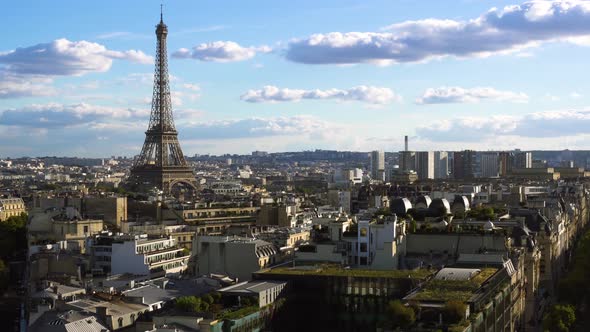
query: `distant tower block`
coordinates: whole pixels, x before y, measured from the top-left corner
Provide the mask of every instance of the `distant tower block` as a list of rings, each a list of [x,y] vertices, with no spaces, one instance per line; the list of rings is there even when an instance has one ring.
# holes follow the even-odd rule
[[[405,151],[408,151],[409,146],[408,145],[408,136],[404,136],[405,148],[404,152]]]
[[[163,191],[165,195],[170,194],[172,188],[179,183],[196,189],[197,185],[192,168],[187,164],[179,143],[172,113],[167,58],[167,52],[166,39],[168,32],[161,13],[161,20],[156,27],[157,45],[155,64],[154,84],[150,119],[143,147],[131,170],[130,182],[145,187],[156,187]]]

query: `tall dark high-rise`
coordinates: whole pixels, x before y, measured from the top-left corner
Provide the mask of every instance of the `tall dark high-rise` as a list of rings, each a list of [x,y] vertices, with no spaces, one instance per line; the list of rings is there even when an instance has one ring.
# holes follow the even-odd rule
[[[178,140],[178,134],[174,124],[172,109],[168,70],[166,38],[168,33],[168,27],[164,24],[162,14],[161,19],[156,28],[157,44],[155,64],[154,84],[150,119],[144,144],[140,154],[135,162],[131,171],[130,182],[141,185],[154,186],[162,190],[165,194],[169,194],[173,186],[181,183],[196,188],[196,182],[193,171],[186,162]]]
[[[464,150],[464,151],[453,152],[453,179],[474,179],[477,166],[476,168],[476,155],[475,151],[471,150]]]

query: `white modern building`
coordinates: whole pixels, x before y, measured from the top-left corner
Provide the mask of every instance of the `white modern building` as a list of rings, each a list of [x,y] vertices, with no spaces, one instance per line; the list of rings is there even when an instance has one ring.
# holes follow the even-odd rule
[[[183,247],[179,246],[174,238],[170,237],[166,238],[150,239],[145,235],[140,236],[98,236],[92,240],[92,250],[93,272],[112,274],[124,274],[126,273],[135,275],[158,276],[179,274],[183,272],[187,269],[190,256]]]
[[[448,152],[444,151],[434,151],[434,179],[444,179],[448,178],[449,174],[449,156]]]
[[[369,267],[373,269],[397,269],[399,262],[399,255],[398,250],[403,241],[405,230],[403,223],[398,223],[396,217],[392,220],[387,219],[378,221],[364,220],[359,220],[357,233],[356,244],[351,247],[352,251],[348,253],[351,257],[355,265],[360,266]]]
[[[379,181],[385,181],[385,160],[383,151],[371,151],[371,163],[370,167],[371,171],[371,179]]]
[[[431,179],[435,179],[435,172],[434,151],[422,151],[416,153],[416,171],[420,180]]]
[[[515,168],[532,168],[533,161],[532,154],[531,152],[518,152],[514,154],[514,158]]]
[[[480,175],[485,178],[498,177],[500,169],[499,168],[500,164],[499,163],[499,154],[496,152],[482,152],[480,158],[480,171],[481,171]]]

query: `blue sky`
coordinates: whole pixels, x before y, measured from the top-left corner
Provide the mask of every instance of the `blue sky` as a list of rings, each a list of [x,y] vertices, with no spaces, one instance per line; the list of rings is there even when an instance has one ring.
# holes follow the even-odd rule
[[[412,150],[503,149],[590,149],[587,130],[590,126],[588,62],[590,54],[590,1],[543,1],[525,2],[476,0],[436,1],[341,1],[164,1],[164,19],[169,28],[168,47],[175,117],[182,148],[187,155],[199,154],[248,153],[253,150],[288,151],[309,149],[372,150],[400,151],[404,135],[410,135]],[[0,44],[0,157],[56,155],[85,156],[135,155],[140,151],[149,117],[155,42],[154,26],[158,23],[160,1],[82,1],[38,2],[21,1],[4,5],[6,14],[0,24],[5,33]]]

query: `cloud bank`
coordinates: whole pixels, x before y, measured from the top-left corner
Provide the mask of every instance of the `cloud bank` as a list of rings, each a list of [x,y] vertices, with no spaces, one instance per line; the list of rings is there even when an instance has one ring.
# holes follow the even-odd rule
[[[273,86],[265,86],[261,89],[248,91],[239,98],[244,101],[253,103],[272,102],[296,102],[303,99],[316,100],[328,99],[340,101],[357,101],[375,104],[387,104],[401,99],[394,91],[388,88],[361,85],[348,89],[309,90],[280,88]]]
[[[508,91],[502,91],[489,87],[461,88],[463,87],[441,87],[437,88],[430,88],[425,91],[422,96],[416,100],[416,104],[433,104],[456,103],[475,103],[486,100],[501,101],[506,101],[523,103],[528,101],[528,96],[523,93],[519,93]]]
[[[252,47],[244,47],[233,41],[217,41],[213,42],[200,44],[194,47],[190,50],[186,48],[181,48],[172,54],[173,57],[181,59],[196,59],[201,61],[216,62],[232,62],[248,60],[254,57],[258,53],[268,53],[273,50],[268,46]]]
[[[388,26],[377,32],[344,32],[318,33],[305,38],[293,40],[287,45],[286,58],[291,61],[308,64],[341,64],[372,63],[383,64],[417,62],[451,56],[462,58],[467,57],[480,57],[515,52],[544,43],[561,41],[587,45],[590,38],[590,1],[564,0],[562,1],[532,1],[519,5],[506,6],[501,10],[494,8],[477,18],[465,21],[430,19],[403,22]]]
[[[472,142],[488,138],[497,138],[501,136],[516,136],[534,138],[562,137],[586,134],[590,125],[590,108],[580,110],[567,110],[547,111],[530,113],[520,116],[501,115],[486,117],[463,117],[440,121],[433,125],[420,127],[416,131],[418,136],[434,141],[451,142]]]
[[[21,75],[17,75],[4,71],[0,70],[0,99],[4,99],[26,97],[51,96],[56,94],[56,90],[50,84],[54,81],[50,78],[34,75],[32,76],[24,77]]]
[[[1,112],[0,117],[0,125],[9,126],[15,126],[41,128],[61,128],[79,125],[99,122],[108,123],[114,121],[118,121],[147,119],[149,115],[149,110],[145,109],[120,108],[94,105],[83,103],[68,105],[49,103],[51,104],[35,104],[16,109],[8,109]]]
[[[66,39],[58,39],[48,43],[43,43],[23,48],[18,48],[8,52],[0,53],[0,63],[5,65],[7,71],[17,74],[38,75],[50,75],[57,76],[61,75],[70,76],[77,76],[92,72],[104,72],[110,69],[113,59],[121,59],[145,64],[154,62],[152,58],[141,51],[136,50],[120,51],[113,51],[100,44],[86,41],[70,41]]]

